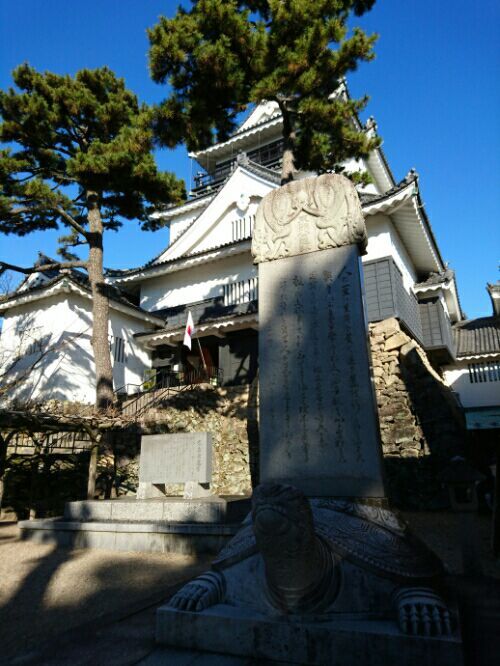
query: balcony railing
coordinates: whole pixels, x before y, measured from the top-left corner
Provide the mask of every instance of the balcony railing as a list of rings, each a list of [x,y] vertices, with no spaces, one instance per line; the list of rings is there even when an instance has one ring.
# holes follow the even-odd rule
[[[236,156],[217,165],[211,173],[198,172],[194,177],[194,187],[191,192],[194,197],[198,197],[209,193],[210,190],[217,187],[220,183],[224,181],[231,172],[236,160]],[[282,165],[283,141],[280,139],[271,143],[258,148],[247,153],[248,158],[252,161],[272,169],[277,169]]]
[[[256,277],[224,285],[224,306],[237,305],[258,300],[258,278]]]

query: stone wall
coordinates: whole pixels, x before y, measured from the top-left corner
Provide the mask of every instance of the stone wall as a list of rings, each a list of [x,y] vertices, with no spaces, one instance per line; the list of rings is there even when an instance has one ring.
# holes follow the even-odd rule
[[[180,393],[148,411],[143,427],[144,433],[150,434],[164,432],[194,432],[207,431],[212,434],[213,448],[213,476],[212,491],[218,495],[249,495],[252,491],[252,477],[257,473],[258,465],[257,383],[240,387],[214,388],[201,386],[193,390]],[[182,485],[166,487],[169,495],[182,495]]]
[[[370,324],[370,338],[373,368],[385,465],[387,492],[396,504],[409,507],[436,506],[446,502],[439,476],[441,470],[453,456],[462,453],[465,443],[466,432],[462,412],[452,392],[431,365],[424,350],[400,326],[398,320],[391,318],[375,324]]]
[[[463,452],[466,432],[462,414],[452,393],[431,365],[424,350],[401,328],[398,320],[392,318],[370,326],[370,338],[375,386],[380,424],[387,492],[393,503],[406,508],[426,508],[443,506],[447,501],[440,479],[440,471],[453,456]],[[213,436],[213,493],[221,495],[243,495],[251,493],[252,481],[258,482],[258,463],[257,380],[250,386],[220,388],[204,387],[181,393],[150,410],[142,425],[144,433],[209,431]],[[182,486],[168,486],[168,493],[174,495],[182,494]]]

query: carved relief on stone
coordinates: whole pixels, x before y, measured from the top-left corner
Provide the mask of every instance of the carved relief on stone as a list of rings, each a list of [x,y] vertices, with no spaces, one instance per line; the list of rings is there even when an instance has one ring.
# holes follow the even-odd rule
[[[363,254],[365,250],[367,241],[366,229],[358,195],[352,182],[343,176],[336,174],[325,174],[318,177],[294,181],[273,191],[264,197],[257,211],[252,246],[252,252],[255,263],[351,244],[358,244]]]

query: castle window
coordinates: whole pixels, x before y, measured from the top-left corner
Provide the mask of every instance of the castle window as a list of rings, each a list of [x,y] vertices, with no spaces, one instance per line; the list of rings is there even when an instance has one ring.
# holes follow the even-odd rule
[[[490,362],[468,364],[469,377],[470,383],[479,383],[500,381],[500,361],[492,361]]]
[[[223,286],[224,300],[224,305],[226,306],[239,304],[252,301],[258,299],[258,277],[248,279],[228,284]]]
[[[232,227],[232,241],[236,241],[251,237],[253,230],[255,215],[249,215],[244,217],[235,219],[231,221]]]
[[[125,343],[122,337],[113,337],[113,341],[112,345],[113,349],[113,357],[115,362],[120,363],[125,363]]]

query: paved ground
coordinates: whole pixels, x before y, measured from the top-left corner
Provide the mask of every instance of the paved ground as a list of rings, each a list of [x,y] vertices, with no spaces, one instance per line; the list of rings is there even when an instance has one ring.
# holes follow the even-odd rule
[[[150,605],[149,617],[139,621],[139,627],[134,627],[134,620],[127,631],[130,639],[135,633],[139,644],[153,638],[154,624],[154,610],[162,600],[170,596],[173,587],[206,569],[208,562],[181,555],[148,554],[93,550],[73,550],[17,541],[18,530],[14,523],[0,522],[0,664],[24,663],[14,659],[23,655],[27,656],[47,642],[58,643],[61,635],[77,627],[79,635],[87,631],[94,632],[99,625],[106,626],[114,621],[125,618]],[[133,663],[125,659],[114,663]]]
[[[128,666],[134,664],[144,666],[247,666],[256,662],[170,650],[154,650],[154,620],[156,608],[177,589],[181,581],[192,577],[207,567],[207,562],[195,562],[190,557],[91,550],[71,550],[17,541],[16,524],[0,523],[0,664],[48,666],[100,666]],[[500,566],[489,554],[489,520],[481,518],[468,527],[462,516],[414,513],[404,515],[412,527],[445,560],[461,606],[462,626],[468,666],[496,666],[500,647]],[[461,546],[465,536],[474,543],[477,558],[485,576],[463,576]]]

